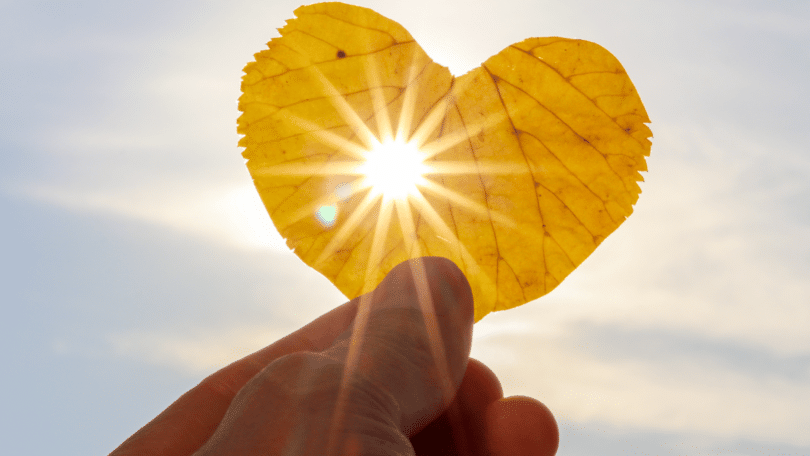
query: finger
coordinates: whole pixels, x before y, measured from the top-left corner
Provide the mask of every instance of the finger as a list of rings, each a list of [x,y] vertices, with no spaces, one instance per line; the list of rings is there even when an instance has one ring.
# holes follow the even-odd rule
[[[469,284],[460,269],[448,259],[428,257],[404,262],[393,269],[368,299],[360,301],[357,317],[348,331],[335,342],[337,348],[342,340],[352,340],[352,349],[346,353],[346,377],[350,380],[354,374],[364,378],[391,396],[397,405],[401,430],[409,436],[414,435],[437,417],[450,405],[464,377],[471,344],[473,317],[472,293]]]
[[[501,385],[494,373],[480,361],[470,357],[463,381],[453,402],[443,414],[411,439],[417,456],[459,455],[466,456],[483,454],[485,419],[485,414],[489,405],[503,397]]]
[[[332,345],[336,337],[347,329],[355,317],[359,297],[332,310],[291,334],[268,346],[231,364],[211,375],[187,392],[149,423],[134,434],[113,452],[111,456],[158,454],[170,456],[189,456],[208,440],[222,419],[235,395],[249,380],[274,360],[289,354],[301,351],[321,351]]]
[[[489,406],[485,415],[486,427],[484,435],[486,443],[486,447],[492,456],[552,456],[556,453],[559,443],[559,432],[556,421],[548,408],[543,404],[535,399],[524,396],[514,396],[498,400]]]
[[[334,344],[336,338],[349,328],[356,315],[358,302],[363,297],[358,297],[346,303],[317,318],[305,326],[270,345],[229,365],[213,374],[203,381],[209,388],[220,390],[231,398],[254,376],[272,362],[279,358],[295,352],[308,351],[317,352],[322,351]]]

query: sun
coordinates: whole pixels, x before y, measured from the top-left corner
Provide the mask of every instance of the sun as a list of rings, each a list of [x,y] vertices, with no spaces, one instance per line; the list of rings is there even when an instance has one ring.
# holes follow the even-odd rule
[[[480,268],[473,256],[457,237],[457,232],[441,217],[445,207],[434,208],[434,203],[446,204],[473,217],[491,220],[509,228],[515,228],[514,220],[465,194],[445,186],[446,179],[463,179],[467,176],[502,175],[526,172],[526,163],[451,158],[443,153],[469,141],[485,129],[505,121],[505,114],[498,112],[451,132],[445,132],[445,121],[452,106],[452,97],[446,96],[417,116],[420,69],[414,65],[407,69],[403,88],[394,104],[388,98],[374,59],[366,61],[365,72],[369,97],[358,106],[353,105],[356,101],[342,93],[316,65],[308,67],[313,80],[319,81],[325,97],[350,133],[330,128],[286,111],[280,114],[289,124],[305,131],[306,142],[326,154],[313,152],[312,159],[283,161],[254,170],[253,176],[282,182],[293,176],[305,177],[311,188],[290,197],[300,204],[290,206],[285,217],[289,225],[310,218],[316,223],[313,236],[318,236],[318,249],[307,262],[316,269],[332,260],[337,252],[350,252],[353,248],[347,247],[362,229],[370,244],[362,247],[367,250],[360,294],[371,291],[378,283],[371,278],[379,273],[380,264],[391,251],[386,245],[387,239],[400,238],[399,248],[412,258],[429,255],[421,235],[424,230],[432,231],[441,242],[454,246],[455,253],[471,273],[478,274]],[[368,117],[367,109],[372,107],[373,115]],[[329,155],[325,162],[320,158]]]
[[[401,200],[414,195],[418,192],[418,187],[425,184],[424,175],[431,170],[424,162],[426,156],[415,143],[394,139],[381,142],[375,140],[372,147],[365,155],[365,161],[360,164],[355,171],[364,179],[360,185],[369,187],[373,196],[381,196],[386,200]]]

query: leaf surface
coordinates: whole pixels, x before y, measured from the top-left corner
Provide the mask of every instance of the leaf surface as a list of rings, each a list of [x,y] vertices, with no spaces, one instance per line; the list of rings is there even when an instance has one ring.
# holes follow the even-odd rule
[[[508,47],[465,75],[455,78],[448,69],[433,62],[402,26],[368,9],[335,2],[300,7],[263,52],[244,68],[238,125],[243,153],[257,189],[277,229],[298,256],[329,279],[350,299],[374,288],[395,265],[410,258],[428,255],[450,258],[464,271],[473,289],[476,322],[490,312],[522,305],[551,291],[633,212],[650,148],[649,118],[633,85],[617,58],[595,43],[563,38],[531,38]],[[376,144],[394,138],[418,145],[429,170],[415,192],[393,199],[367,186],[359,170]]]

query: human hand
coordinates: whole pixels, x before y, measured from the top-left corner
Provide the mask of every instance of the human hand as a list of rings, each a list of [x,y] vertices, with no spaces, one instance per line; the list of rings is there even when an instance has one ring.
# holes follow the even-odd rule
[[[196,456],[219,455],[448,455],[554,455],[559,441],[554,417],[541,403],[526,397],[502,398],[501,386],[493,373],[478,361],[469,359],[473,318],[472,296],[469,285],[460,270],[449,260],[428,257],[399,264],[374,291],[344,304],[277,342],[214,373],[184,395],[115,450],[110,456],[139,455]]]

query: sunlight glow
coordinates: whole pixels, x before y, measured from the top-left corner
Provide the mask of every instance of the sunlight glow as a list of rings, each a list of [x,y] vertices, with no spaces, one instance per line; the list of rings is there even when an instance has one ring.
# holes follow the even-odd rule
[[[365,178],[364,186],[369,186],[374,195],[381,195],[386,199],[403,199],[417,191],[417,186],[425,184],[424,174],[429,172],[429,167],[423,163],[424,156],[414,144],[396,140],[377,143],[365,156],[365,161],[357,168],[357,172]]]
[[[349,138],[289,112],[283,114],[289,122],[305,131],[313,139],[335,150],[334,158],[313,157],[302,161],[296,160],[270,164],[253,172],[260,176],[297,176],[333,178],[324,196],[288,209],[287,223],[295,223],[307,217],[314,217],[323,228],[332,231],[313,264],[316,269],[342,248],[368,217],[377,218],[372,235],[372,248],[366,261],[369,268],[367,279],[383,259],[384,251],[381,247],[395,221],[403,229],[404,247],[411,256],[422,256],[416,225],[417,218],[436,232],[436,236],[451,244],[460,243],[455,234],[432,207],[423,193],[430,193],[430,201],[442,200],[456,209],[487,218],[505,227],[515,228],[515,221],[468,195],[460,194],[445,186],[444,177],[523,174],[531,171],[525,161],[517,163],[474,157],[470,159],[441,159],[441,154],[464,143],[484,129],[504,121],[506,113],[494,112],[481,121],[456,132],[441,132],[442,124],[452,106],[452,97],[445,97],[434,104],[425,116],[414,119],[421,67],[412,64],[409,68],[398,116],[391,115],[376,60],[368,59],[365,71],[374,112],[374,119],[364,119],[349,101],[315,65],[308,67],[314,79],[319,81],[334,108],[353,133]],[[476,273],[480,267],[463,245],[457,245],[458,255],[469,272]],[[369,280],[365,286],[375,286]]]
[[[333,230],[313,264],[316,269],[344,245],[368,217],[375,217],[376,221],[372,236],[372,248],[366,261],[368,280],[384,256],[383,244],[395,219],[403,230],[404,247],[414,257],[422,254],[415,222],[417,216],[451,245],[459,241],[422,193],[429,192],[433,201],[438,198],[464,211],[488,218],[506,227],[515,227],[514,221],[483,204],[444,186],[443,176],[498,174],[522,174],[528,171],[526,163],[505,163],[501,160],[492,162],[477,160],[437,160],[441,153],[457,146],[487,127],[504,121],[505,113],[493,113],[481,122],[467,126],[462,132],[434,135],[439,130],[452,104],[452,97],[446,97],[435,103],[427,114],[418,120],[414,119],[421,67],[410,64],[398,116],[391,116],[376,61],[369,58],[365,70],[375,117],[373,126],[356,111],[347,99],[315,65],[309,67],[314,79],[318,80],[333,106],[353,133],[351,139],[288,112],[284,114],[289,122],[306,131],[314,139],[338,151],[337,159],[318,159],[276,163],[255,171],[257,175],[276,176],[314,176],[333,177],[344,182],[330,188],[323,198],[302,204],[288,215],[287,220],[292,223],[313,215],[324,228]],[[458,245],[458,255],[469,271],[476,272],[481,269],[463,245]],[[342,206],[356,196],[361,198],[351,203],[350,210],[341,211]],[[376,285],[367,280],[363,292],[369,291]],[[351,181],[342,180],[349,176],[355,176]]]

